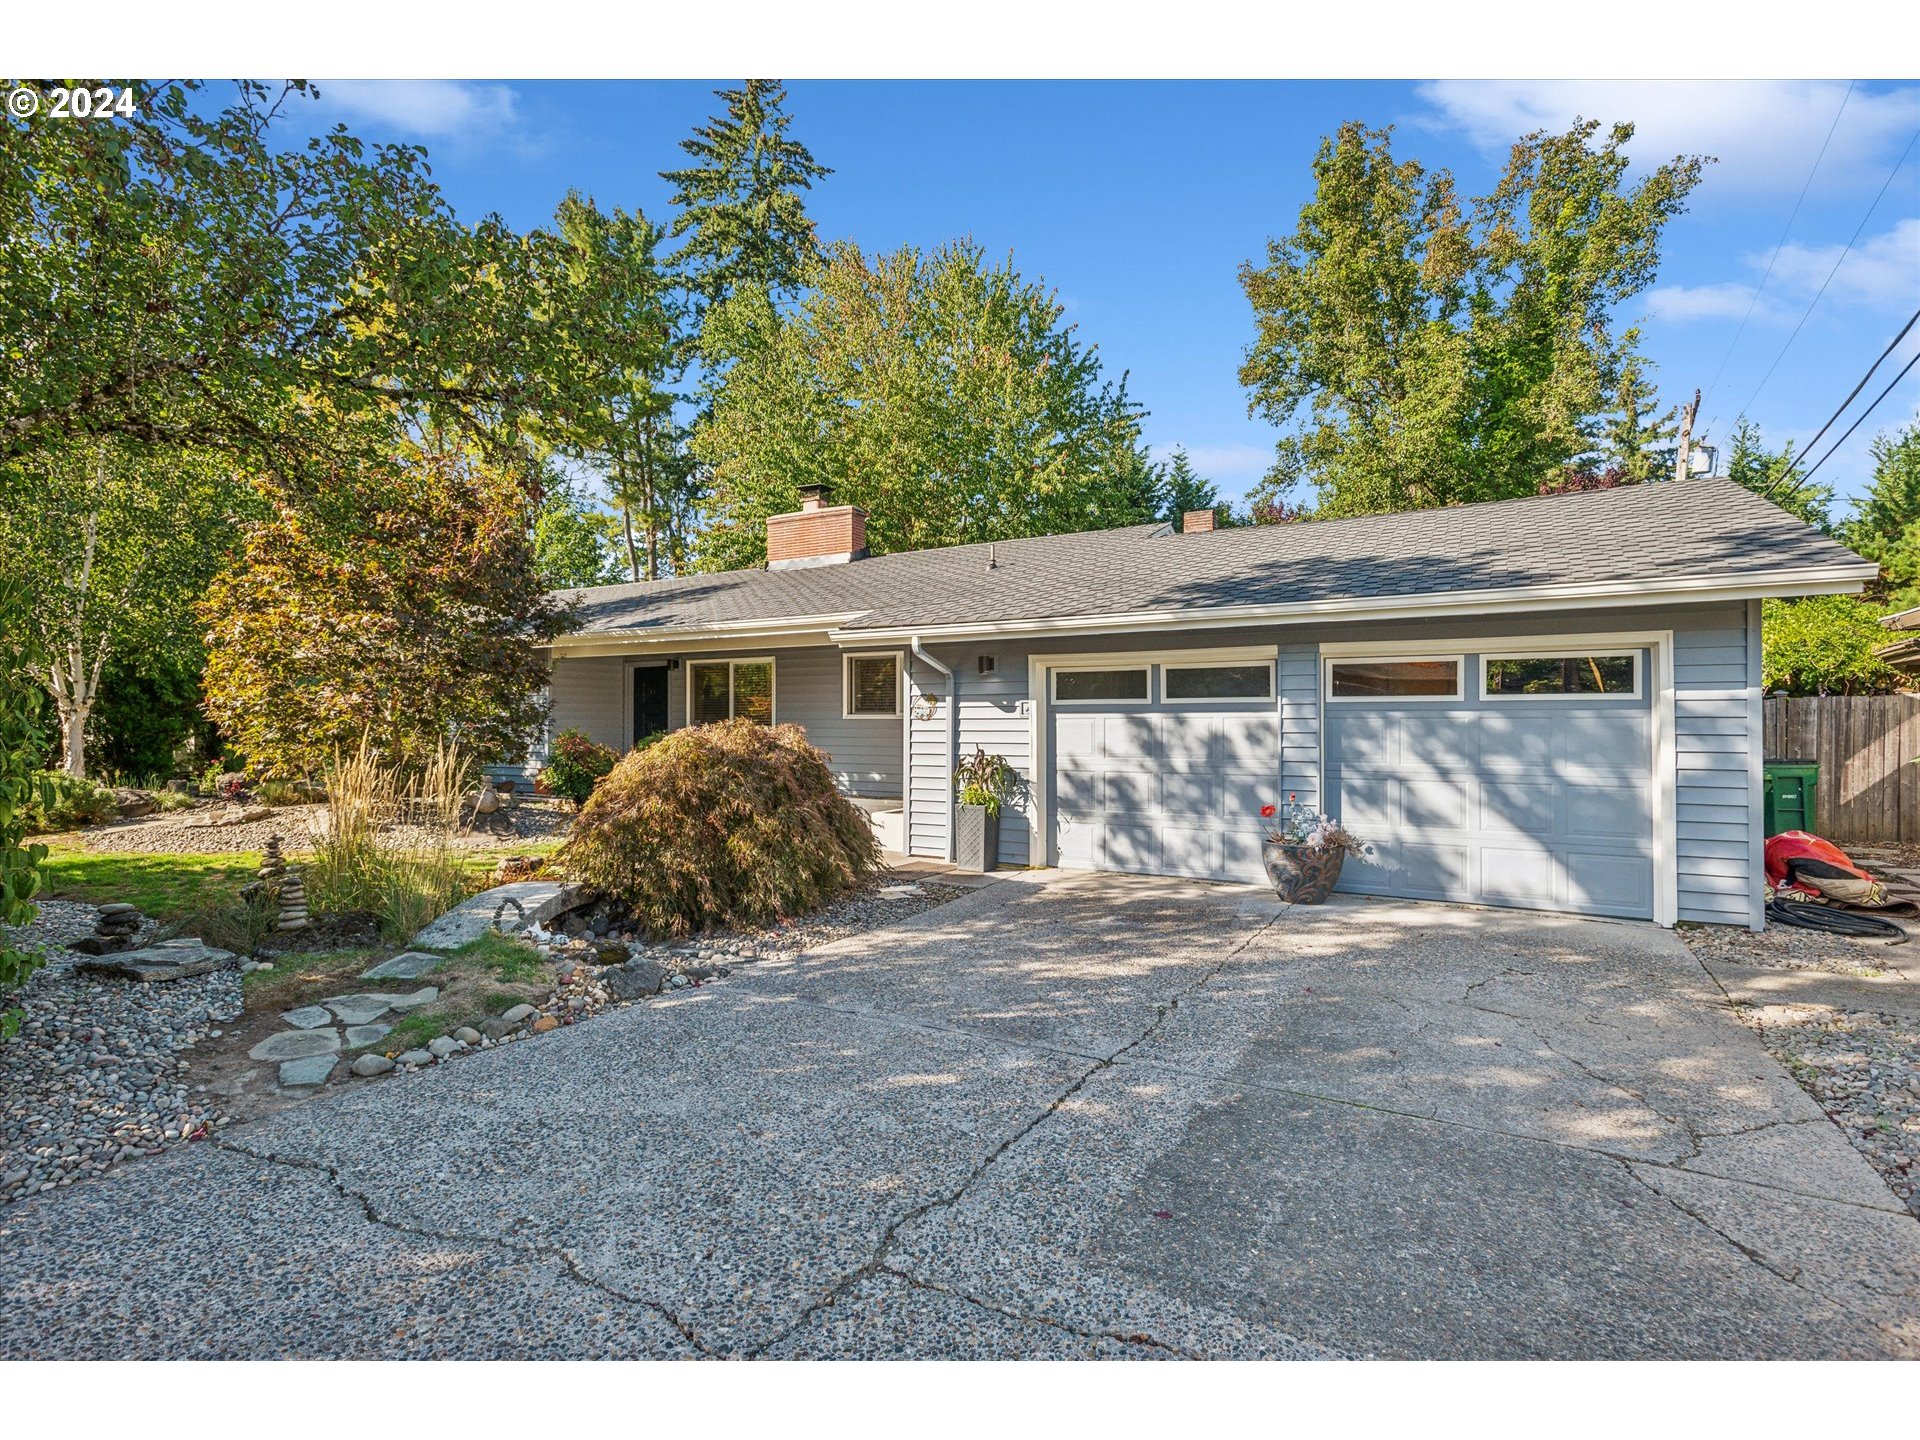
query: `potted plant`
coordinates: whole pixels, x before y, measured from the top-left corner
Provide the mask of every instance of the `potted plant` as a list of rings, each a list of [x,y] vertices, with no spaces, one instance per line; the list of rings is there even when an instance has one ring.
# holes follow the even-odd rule
[[[1366,847],[1337,821],[1312,807],[1299,804],[1292,794],[1284,811],[1269,803],[1260,808],[1263,838],[1262,855],[1264,867],[1279,899],[1286,904],[1316,904],[1324,901],[1338,881],[1346,855],[1366,855]]]
[[[1017,781],[1017,774],[1005,757],[976,748],[975,754],[962,762],[954,774],[957,800],[955,863],[961,869],[979,874],[995,869],[999,845],[999,818],[1002,805]]]

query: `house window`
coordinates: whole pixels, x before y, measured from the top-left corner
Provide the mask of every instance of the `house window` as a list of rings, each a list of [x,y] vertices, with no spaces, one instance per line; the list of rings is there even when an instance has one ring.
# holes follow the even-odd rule
[[[849,718],[897,718],[900,714],[900,660],[897,654],[847,656],[845,663],[844,692],[844,717]]]
[[[1163,699],[1168,701],[1191,700],[1225,700],[1270,699],[1272,694],[1272,665],[1263,663],[1254,664],[1187,666],[1167,666],[1163,668]]]
[[[691,662],[688,667],[689,711],[692,725],[703,725],[738,717],[747,718],[763,724],[772,724],[774,711],[774,662],[770,659]]]
[[[1399,698],[1456,700],[1462,698],[1460,682],[1461,657],[1440,658],[1357,660],[1331,662],[1329,668],[1328,697],[1337,700],[1367,700]]]
[[[1635,697],[1639,690],[1639,657],[1637,653],[1606,655],[1518,656],[1489,656],[1484,658],[1483,692],[1488,698],[1559,696],[1603,696]]]
[[[1148,672],[1145,667],[1120,669],[1054,670],[1054,700],[1061,703],[1142,702],[1148,698]]]

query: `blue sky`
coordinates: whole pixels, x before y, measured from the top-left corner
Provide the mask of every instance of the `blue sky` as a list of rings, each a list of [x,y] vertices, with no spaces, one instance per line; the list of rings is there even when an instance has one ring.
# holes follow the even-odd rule
[[[1660,281],[1621,318],[1641,322],[1665,402],[1710,387],[1701,417],[1716,440],[1747,402],[1772,441],[1809,439],[1920,301],[1920,145],[1907,156],[1826,292],[1757,396],[1755,391],[1920,125],[1920,83],[1846,82],[788,82],[794,134],[835,171],[809,199],[823,238],[850,237],[871,251],[969,236],[1055,288],[1110,370],[1127,370],[1156,451],[1183,444],[1226,494],[1239,496],[1267,466],[1275,431],[1249,415],[1235,372],[1253,324],[1235,272],[1271,235],[1289,232],[1311,185],[1310,164],[1319,139],[1349,117],[1396,127],[1398,153],[1452,169],[1466,194],[1489,186],[1512,139],[1537,126],[1565,127],[1578,115],[1636,122],[1635,160],[1650,165],[1684,150],[1720,157],[1667,237]],[[544,222],[568,188],[664,217],[669,193],[656,173],[682,160],[676,143],[715,108],[709,84],[691,82],[323,82],[315,118],[343,118],[362,136],[427,144],[436,175],[461,215],[496,211],[520,228]],[[1870,436],[1920,414],[1918,369],[1820,473],[1849,496],[1865,485]],[[1919,326],[1862,395],[1863,405],[1920,345]]]

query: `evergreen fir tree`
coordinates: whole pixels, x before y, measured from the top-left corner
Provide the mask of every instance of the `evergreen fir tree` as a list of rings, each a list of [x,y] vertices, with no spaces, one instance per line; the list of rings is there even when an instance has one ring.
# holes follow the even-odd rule
[[[814,225],[805,210],[803,192],[832,171],[817,162],[805,145],[789,137],[784,88],[778,80],[749,79],[742,88],[715,92],[725,105],[725,116],[713,117],[680,145],[696,163],[661,174],[675,189],[672,202],[681,209],[670,233],[685,240],[675,257],[708,304],[728,296],[742,284],[754,284],[776,294],[794,289],[805,266],[819,254]]]

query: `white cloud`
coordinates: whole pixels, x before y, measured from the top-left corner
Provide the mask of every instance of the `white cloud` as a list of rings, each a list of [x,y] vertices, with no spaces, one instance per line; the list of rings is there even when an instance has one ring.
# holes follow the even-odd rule
[[[1677,285],[1655,286],[1642,297],[1646,318],[1673,321],[1717,320],[1730,319],[1737,322],[1747,315],[1753,302],[1754,286],[1735,282],[1722,282],[1695,286]],[[1761,318],[1765,312],[1762,306],[1753,306],[1754,318]]]
[[[1841,81],[1448,81],[1421,84],[1417,91],[1432,107],[1427,123],[1463,131],[1491,155],[1500,155],[1521,135],[1540,128],[1563,130],[1578,116],[1634,123],[1637,132],[1629,150],[1640,165],[1661,163],[1679,153],[1717,156],[1707,175],[1714,190],[1794,194],[1805,181],[1847,89]],[[1920,86],[1872,92],[1857,84],[1821,163],[1819,187],[1880,182],[1888,165],[1920,122]]]
[[[1870,236],[1848,253],[1828,288],[1823,304],[1849,304],[1902,307],[1920,300],[1920,218],[1906,218],[1881,235]],[[1791,243],[1780,249],[1769,288],[1813,296],[1843,252],[1840,244],[1813,246]]]
[[[494,136],[514,128],[519,121],[517,93],[507,85],[448,80],[336,80],[315,82],[322,101],[357,119],[393,128],[405,139],[474,140]]]

